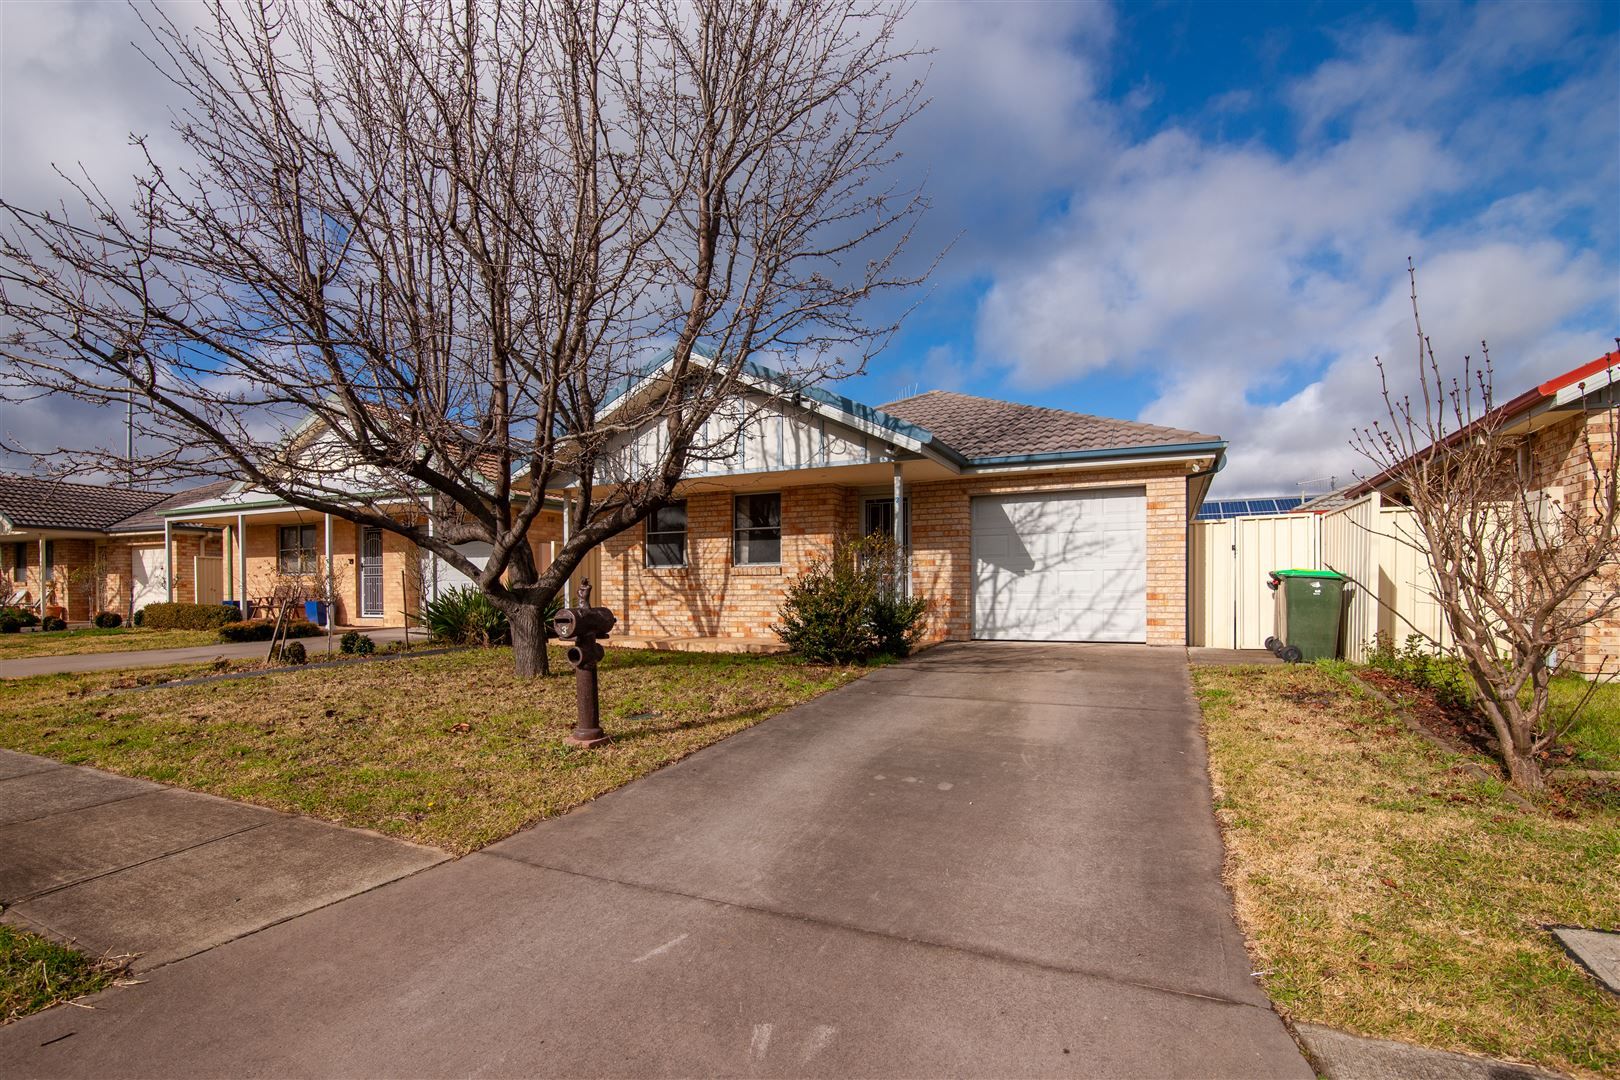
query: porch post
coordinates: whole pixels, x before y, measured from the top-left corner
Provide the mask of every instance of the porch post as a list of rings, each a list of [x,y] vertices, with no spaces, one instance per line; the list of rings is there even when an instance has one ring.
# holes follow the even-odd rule
[[[225,582],[226,600],[237,600],[235,584],[234,550],[232,542],[232,532],[228,526],[221,530],[222,554],[222,560]]]
[[[166,596],[166,601],[172,603],[174,597],[172,521],[165,519],[164,524],[164,537],[165,553],[164,564]]]
[[[239,598],[243,619],[249,618],[247,558],[247,549],[245,533],[245,515],[240,512],[237,516],[237,557],[239,565],[241,584],[241,594]]]
[[[565,492],[562,498],[562,542],[565,548],[569,541],[571,530],[571,497]],[[573,593],[571,576],[564,581],[564,607],[573,607]]]
[[[333,562],[332,521],[330,513],[325,513],[324,518],[324,549],[326,586],[325,591],[326,608],[325,615],[329,656],[333,650],[333,627],[335,619],[335,582]]]
[[[893,474],[893,537],[902,573],[901,589],[902,595],[909,596],[911,587],[910,578],[909,552],[905,544],[904,487],[901,462],[897,460],[892,463]]]
[[[46,591],[47,587],[46,570],[46,562],[47,540],[42,535],[39,541],[39,557],[38,561],[40,586],[38,604],[40,617],[42,621],[46,614]]]
[[[428,555],[429,560],[431,597],[435,601],[439,595],[438,568],[439,559],[436,554],[430,551]],[[427,523],[428,537],[434,536],[434,519],[430,516]]]

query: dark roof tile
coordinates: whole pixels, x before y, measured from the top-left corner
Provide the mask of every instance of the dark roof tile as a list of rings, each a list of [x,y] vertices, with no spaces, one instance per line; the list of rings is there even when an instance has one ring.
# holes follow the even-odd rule
[[[971,459],[1132,448],[1149,448],[1181,444],[1220,442],[1220,437],[1181,429],[1002,401],[939,390],[935,390],[880,406],[882,411],[927,429],[951,448]]]

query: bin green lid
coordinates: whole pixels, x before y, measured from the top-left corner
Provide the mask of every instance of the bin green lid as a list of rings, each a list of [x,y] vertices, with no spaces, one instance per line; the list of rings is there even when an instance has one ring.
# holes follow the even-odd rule
[[[1273,576],[1281,578],[1313,578],[1343,580],[1342,574],[1329,570],[1297,569],[1285,569],[1271,571]]]

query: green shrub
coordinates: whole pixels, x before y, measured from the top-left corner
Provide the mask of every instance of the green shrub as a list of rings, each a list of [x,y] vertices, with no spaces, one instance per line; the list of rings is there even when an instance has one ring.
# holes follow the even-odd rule
[[[0,634],[16,634],[20,632],[22,624],[17,618],[9,614],[0,615]]]
[[[120,627],[123,621],[122,617],[118,612],[103,611],[96,614],[93,620],[94,627],[105,629],[110,629]]]
[[[133,611],[131,618],[131,625],[138,628],[143,627],[145,616],[145,607]]]
[[[28,609],[15,606],[0,607],[0,617],[15,619],[20,627],[30,627],[38,624],[39,618],[37,614]]]
[[[1456,657],[1440,651],[1431,641],[1419,634],[1410,634],[1401,648],[1397,651],[1389,634],[1379,630],[1369,648],[1366,662],[1368,666],[1414,685],[1432,690],[1439,705],[1456,708],[1467,706],[1472,700],[1473,692],[1471,678],[1464,663]]]
[[[356,630],[352,630],[345,633],[340,640],[340,651],[345,654],[362,655],[369,655],[375,652],[376,645],[372,638]]]
[[[775,632],[799,657],[816,662],[843,663],[866,660],[879,655],[902,656],[909,654],[921,633],[928,600],[906,597],[901,588],[905,570],[904,556],[887,536],[839,537],[829,553],[814,560],[791,585],[780,609]]]
[[[233,622],[218,628],[218,635],[221,642],[234,643],[269,641],[274,636],[275,620],[259,619],[255,620]],[[320,625],[296,619],[283,627],[285,636],[292,638],[301,638],[319,636],[325,632]]]
[[[64,631],[68,628],[65,620],[54,616],[48,616],[41,621],[41,630],[44,632],[55,632]]]
[[[297,641],[283,642],[277,649],[277,658],[280,663],[292,665],[301,665],[307,663],[307,653],[303,644]]]
[[[145,606],[138,614],[141,620],[137,625],[155,629],[183,629],[198,630],[213,629],[231,623],[241,621],[241,612],[235,607],[219,604],[153,603]]]
[[[416,619],[426,628],[432,640],[459,645],[489,646],[510,644],[510,628],[506,615],[482,592],[475,587],[465,586],[446,591],[423,605]]]

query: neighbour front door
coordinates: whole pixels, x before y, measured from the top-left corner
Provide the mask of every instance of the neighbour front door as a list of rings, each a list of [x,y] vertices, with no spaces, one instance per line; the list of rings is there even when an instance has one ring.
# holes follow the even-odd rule
[[[384,613],[383,586],[383,538],[381,528],[369,528],[362,529],[362,538],[360,564],[360,583],[361,587],[360,612],[362,617],[382,617]]]

